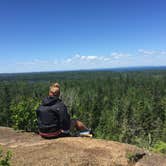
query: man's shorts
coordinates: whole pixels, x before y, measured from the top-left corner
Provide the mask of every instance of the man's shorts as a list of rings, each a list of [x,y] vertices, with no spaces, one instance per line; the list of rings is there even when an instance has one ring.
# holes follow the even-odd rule
[[[47,133],[39,132],[39,135],[44,138],[49,139],[55,138],[62,137],[70,136],[70,131],[72,128],[73,130],[76,124],[76,119],[71,119],[69,125],[70,123],[69,130],[59,130],[55,132]]]

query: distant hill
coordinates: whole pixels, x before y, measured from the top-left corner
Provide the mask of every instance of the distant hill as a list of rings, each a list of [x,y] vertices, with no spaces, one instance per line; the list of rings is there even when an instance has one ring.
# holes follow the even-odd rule
[[[152,71],[159,70],[166,70],[166,66],[140,66],[134,67],[135,66],[131,67],[119,67],[115,68],[117,67],[111,68],[102,68],[86,69],[70,70],[53,71],[48,71],[32,72],[28,72],[12,73],[0,73],[0,77],[9,76],[13,76],[25,74],[25,75],[32,74],[40,74],[55,73],[71,72],[82,72],[87,71],[85,72],[90,71],[117,71],[121,72],[130,71],[141,71],[154,70]]]
[[[161,66],[155,67],[150,66],[146,67],[132,67],[114,68],[108,68],[94,69],[82,70],[64,71],[54,71],[40,72],[22,73],[0,73],[0,81],[20,81],[18,80],[24,81],[28,81],[31,83],[38,81],[47,82],[53,80],[69,80],[86,78],[87,79],[91,79],[95,77],[97,78],[98,77],[112,76],[111,74],[119,73],[123,73],[128,72],[126,73],[135,72],[148,72],[158,74],[160,71],[160,74],[166,71],[166,66]],[[104,75],[103,73],[104,71]]]
[[[122,72],[129,71],[147,71],[154,70],[152,71],[159,70],[166,70],[166,66],[146,66],[142,67],[123,67],[119,68],[107,69],[102,69],[104,70],[117,71],[121,71],[119,72],[124,71]]]

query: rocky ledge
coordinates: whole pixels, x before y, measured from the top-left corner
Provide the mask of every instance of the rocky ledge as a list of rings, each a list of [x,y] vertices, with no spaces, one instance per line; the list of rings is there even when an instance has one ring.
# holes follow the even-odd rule
[[[29,133],[20,131],[16,131],[10,128],[4,127],[0,127],[0,145],[4,152],[10,150],[12,153],[11,165],[14,166],[60,166],[95,166],[166,166],[166,156],[164,155],[152,153],[145,150],[132,145],[117,142],[113,141],[108,141],[104,140],[87,138],[75,137],[69,137],[47,140],[40,138],[40,136],[34,133]]]

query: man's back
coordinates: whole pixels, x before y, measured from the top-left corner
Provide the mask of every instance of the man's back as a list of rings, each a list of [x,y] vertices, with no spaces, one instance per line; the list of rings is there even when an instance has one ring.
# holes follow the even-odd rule
[[[58,131],[59,129],[68,130],[70,127],[70,117],[68,113],[67,114],[67,109],[63,102],[56,96],[49,96],[45,98],[42,103],[36,111],[37,115],[39,131],[44,133],[48,133]]]

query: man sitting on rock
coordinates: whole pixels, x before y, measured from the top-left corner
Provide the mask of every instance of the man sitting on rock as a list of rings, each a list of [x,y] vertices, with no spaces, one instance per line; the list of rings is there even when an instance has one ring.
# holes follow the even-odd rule
[[[75,119],[70,119],[70,115],[68,113],[67,108],[60,98],[59,100],[60,92],[60,87],[58,83],[54,83],[54,84],[50,86],[49,92],[49,96],[44,99],[42,103],[36,111],[38,124],[39,132],[40,136],[44,137],[45,138],[53,138],[65,136],[69,136],[70,135],[69,130],[72,128],[76,128],[79,132],[80,130],[80,136],[85,136],[92,137],[91,131],[80,121]]]

